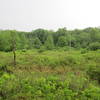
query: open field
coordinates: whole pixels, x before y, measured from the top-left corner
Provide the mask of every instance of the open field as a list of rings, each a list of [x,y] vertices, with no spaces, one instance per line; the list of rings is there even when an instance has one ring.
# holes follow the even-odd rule
[[[0,76],[1,76],[0,81],[0,100],[100,100],[100,51],[89,51],[79,50],[81,51],[73,50],[69,51],[65,50],[55,50],[40,52],[38,50],[34,49],[35,50],[20,51],[22,50],[16,51],[17,59],[17,64],[15,68],[13,66],[13,56],[12,52],[0,52],[0,71],[1,69]]]

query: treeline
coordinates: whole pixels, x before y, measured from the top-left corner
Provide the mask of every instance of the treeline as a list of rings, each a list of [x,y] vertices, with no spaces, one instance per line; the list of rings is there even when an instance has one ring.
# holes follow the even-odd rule
[[[31,49],[35,48],[39,49],[44,48],[48,50],[60,48],[58,47],[69,47],[77,49],[84,48],[94,50],[100,49],[100,28],[88,28],[80,30],[78,29],[72,30],[68,30],[65,28],[61,28],[56,31],[56,32],[51,30],[39,29],[34,30],[31,32],[23,32],[12,30],[0,30],[0,51],[12,51],[12,44],[14,39],[16,42],[16,49],[20,49],[18,50],[25,49]]]

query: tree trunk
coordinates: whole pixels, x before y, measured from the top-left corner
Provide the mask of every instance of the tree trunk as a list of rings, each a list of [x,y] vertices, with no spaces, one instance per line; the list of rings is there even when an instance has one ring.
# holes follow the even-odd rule
[[[13,62],[15,68],[16,65],[16,42],[14,38],[13,43]]]
[[[13,55],[13,64],[15,68],[16,65],[16,31],[11,31],[11,48]]]
[[[13,58],[14,62],[13,60],[14,68],[16,65],[16,53],[14,48],[13,50]]]

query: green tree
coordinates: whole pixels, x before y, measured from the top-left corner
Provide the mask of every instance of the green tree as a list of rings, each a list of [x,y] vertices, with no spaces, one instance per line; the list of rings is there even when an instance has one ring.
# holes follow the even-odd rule
[[[100,49],[100,43],[98,42],[93,42],[95,43],[91,43],[88,48],[88,49],[92,50],[96,50]]]
[[[36,37],[40,40],[43,45],[47,37],[49,31],[47,30],[41,29],[37,29],[31,32],[31,35],[32,33],[31,37]]]
[[[10,46],[13,53],[13,62],[15,68],[16,65],[16,49],[17,39],[17,35],[15,30],[11,31],[10,32],[11,37],[10,40]]]
[[[45,40],[45,45],[46,49],[50,50],[54,48],[54,43],[52,35],[48,35],[46,42]]]
[[[28,38],[26,37],[26,33],[20,32],[18,34],[19,39],[17,40],[20,40],[16,42],[18,42],[17,45],[18,43],[17,48],[20,49],[27,49],[28,47]]]
[[[53,35],[54,40],[54,44],[57,45],[58,45],[57,42],[58,44],[58,40],[60,36],[66,36],[68,32],[66,29],[67,28],[59,28]]]
[[[60,36],[58,39],[58,41],[57,45],[61,47],[63,47],[68,45],[68,41],[66,37],[64,36]]]
[[[40,48],[42,44],[38,37],[37,36],[34,40],[34,48],[35,48],[39,49]]]

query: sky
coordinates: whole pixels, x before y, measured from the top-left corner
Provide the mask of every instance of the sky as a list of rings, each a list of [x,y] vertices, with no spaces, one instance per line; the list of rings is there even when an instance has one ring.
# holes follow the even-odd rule
[[[13,29],[21,31],[31,31],[35,29],[42,28],[52,30],[58,30],[56,29],[61,28],[65,27],[68,29],[82,29],[88,27],[96,27],[100,26],[100,0],[0,0],[0,29]]]

